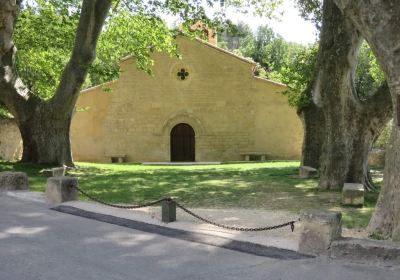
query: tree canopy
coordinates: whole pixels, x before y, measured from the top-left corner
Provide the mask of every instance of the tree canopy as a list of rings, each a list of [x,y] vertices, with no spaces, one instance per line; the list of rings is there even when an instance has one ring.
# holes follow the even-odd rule
[[[186,19],[184,28],[189,26],[199,18],[210,24],[221,24],[223,19],[223,9],[216,9],[213,15],[214,22],[206,16],[206,10],[199,0],[183,1],[179,0],[167,1],[134,1],[115,1],[114,6],[106,22],[98,43],[96,59],[89,69],[87,79],[82,87],[88,87],[109,81],[118,77],[119,71],[119,59],[130,54],[136,58],[138,68],[151,73],[151,67],[154,63],[151,59],[151,53],[164,51],[173,56],[178,56],[178,50],[174,40],[179,30],[170,30],[161,17],[167,14],[178,14],[181,19]],[[16,66],[18,73],[25,84],[34,95],[46,100],[51,98],[60,80],[61,74],[70,56],[79,19],[81,1],[75,0],[62,1],[58,0],[34,0],[23,6],[17,21],[14,36],[14,41],[18,49]],[[233,7],[243,12],[247,12],[251,9],[260,14],[271,16],[281,1],[277,0],[254,1],[248,0],[228,1],[209,1],[208,6]],[[0,114],[6,114],[6,109],[0,106]],[[260,60],[266,61],[263,55],[259,53]],[[264,38],[259,39],[260,44],[264,44]]]

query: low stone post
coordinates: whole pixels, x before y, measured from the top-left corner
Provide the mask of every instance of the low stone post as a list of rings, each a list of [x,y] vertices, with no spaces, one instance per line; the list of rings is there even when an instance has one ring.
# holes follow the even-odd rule
[[[8,171],[4,172],[0,172],[0,191],[8,191],[23,190],[27,190],[29,189],[29,185],[28,178],[27,174],[23,172],[13,172]]]
[[[67,166],[63,166],[61,167],[57,167],[49,169],[45,169],[40,171],[41,174],[46,177],[54,177],[65,176],[67,175],[67,171],[68,167]]]
[[[348,206],[361,206],[361,208],[364,204],[364,188],[363,184],[351,183],[345,183],[343,188],[342,191],[342,204]]]
[[[319,255],[327,255],[333,241],[339,239],[341,236],[341,221],[342,215],[338,212],[328,212],[317,210],[312,210],[310,211],[305,211],[301,213],[300,220],[302,225],[302,229],[299,242],[299,252],[306,254]]]
[[[51,177],[47,179],[46,195],[49,203],[54,204],[59,204],[67,201],[71,201],[78,200],[78,190],[74,187],[78,186],[78,182],[77,178],[71,177],[60,176],[58,177]]]
[[[176,202],[170,199],[169,199],[162,201],[162,222],[163,222],[167,223],[176,221]]]
[[[314,168],[307,166],[301,166],[299,169],[299,177],[305,179],[316,177],[318,176],[318,170]]]
[[[60,167],[52,168],[52,171],[53,177],[66,176],[67,168],[66,166],[64,166]]]

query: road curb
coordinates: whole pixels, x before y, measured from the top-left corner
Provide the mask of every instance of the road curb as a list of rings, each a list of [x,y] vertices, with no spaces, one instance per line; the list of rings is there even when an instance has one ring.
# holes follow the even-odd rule
[[[255,255],[283,260],[296,260],[313,258],[313,256],[302,254],[292,250],[284,249],[248,242],[235,240],[223,237],[188,231],[160,226],[114,216],[84,210],[71,206],[61,205],[50,209],[60,212],[99,221],[111,224],[160,235],[187,241],[214,246],[227,249]]]

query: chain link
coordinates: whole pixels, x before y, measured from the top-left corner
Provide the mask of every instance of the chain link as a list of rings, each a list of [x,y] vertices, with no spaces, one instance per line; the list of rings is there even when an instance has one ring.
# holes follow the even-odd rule
[[[175,201],[177,207],[181,209],[185,212],[194,217],[208,224],[214,225],[214,226],[230,230],[248,232],[263,231],[267,231],[285,227],[290,226],[293,233],[294,229],[294,225],[296,221],[292,221],[285,223],[273,226],[258,227],[254,228],[248,227],[240,227],[230,226],[222,224],[209,220],[200,216],[196,214],[192,211],[188,209],[181,204]]]
[[[164,198],[151,202],[143,204],[135,205],[124,205],[108,203],[90,195],[81,189],[77,186],[70,186],[75,188],[83,195],[91,200],[104,205],[116,208],[123,209],[135,209],[153,206],[160,203],[164,201],[168,201],[170,203],[176,203],[176,206],[188,214],[208,224],[214,225],[214,226],[230,230],[246,232],[267,231],[281,228],[285,227],[290,226],[293,233],[295,225],[296,221],[289,221],[289,222],[273,226],[258,227],[254,228],[248,227],[240,227],[230,226],[218,223],[202,217],[192,211],[188,209],[178,202],[171,198]]]
[[[137,209],[146,207],[153,206],[160,203],[165,200],[167,199],[165,198],[164,198],[151,202],[143,204],[135,205],[126,205],[114,204],[102,201],[97,198],[90,195],[81,189],[77,186],[71,186],[77,189],[80,193],[91,200],[92,200],[98,203],[108,206],[121,209]]]

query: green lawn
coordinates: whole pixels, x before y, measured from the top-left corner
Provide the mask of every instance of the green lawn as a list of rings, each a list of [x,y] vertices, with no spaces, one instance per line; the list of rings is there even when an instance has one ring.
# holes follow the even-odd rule
[[[348,227],[364,227],[368,222],[377,198],[377,193],[367,193],[365,208],[345,208],[340,206],[340,192],[317,191],[317,179],[296,179],[299,163],[294,161],[281,162],[249,163],[242,163],[200,166],[148,166],[129,164],[107,164],[77,163],[78,169],[71,171],[70,174],[79,178],[80,186],[89,193],[94,195],[100,199],[115,203],[136,203],[155,200],[161,197],[171,196],[190,207],[219,208],[255,208],[292,211],[297,213],[302,209],[309,209],[313,208],[342,211],[344,215],[344,224]],[[0,162],[0,171],[11,170],[18,170],[26,172],[30,179],[31,190],[38,191],[44,191],[46,178],[40,176],[39,172],[44,166],[15,163]]]

